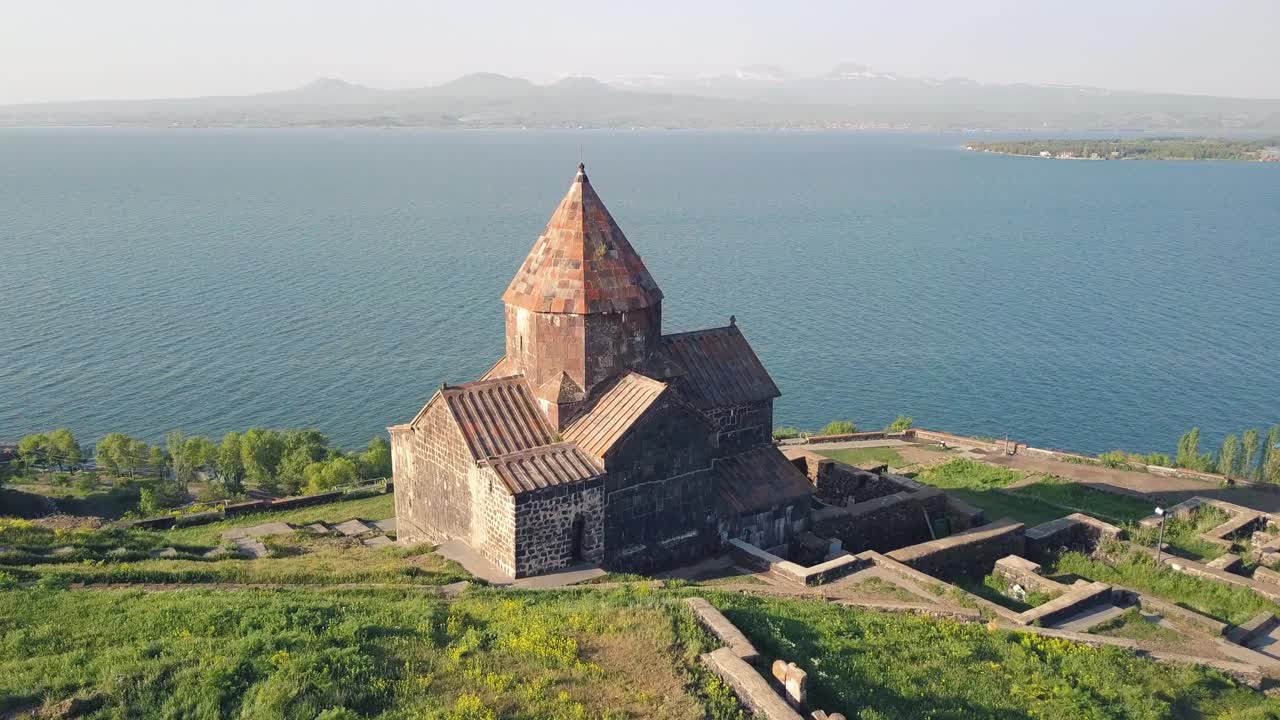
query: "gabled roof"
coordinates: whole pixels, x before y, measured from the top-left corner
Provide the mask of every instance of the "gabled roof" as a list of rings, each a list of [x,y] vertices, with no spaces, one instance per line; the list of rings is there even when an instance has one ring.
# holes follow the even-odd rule
[[[715,460],[714,467],[717,473],[717,491],[721,506],[737,514],[766,511],[776,506],[783,506],[813,494],[813,487],[803,473],[775,447],[770,445],[756,448]]]
[[[544,488],[576,482],[599,476],[603,472],[596,462],[572,443],[562,442],[508,454],[485,461],[496,473],[511,494],[515,495]]]
[[[693,406],[703,410],[765,400],[778,397],[781,393],[735,323],[725,327],[662,336],[663,343],[673,359],[684,371],[677,381],[679,390]]]
[[[454,386],[442,386],[437,396],[443,399],[461,431],[473,458],[477,460],[530,449],[553,442],[553,432],[537,405],[523,376],[511,376],[478,381]]]
[[[667,388],[666,384],[632,372],[621,377],[597,399],[585,413],[577,418],[563,430],[563,437],[578,444],[584,451],[597,458],[602,458],[626,433]]]
[[[580,163],[575,179],[503,295],[504,303],[538,312],[585,314],[628,311],[651,306],[662,300],[662,292],[589,182],[583,167]]]

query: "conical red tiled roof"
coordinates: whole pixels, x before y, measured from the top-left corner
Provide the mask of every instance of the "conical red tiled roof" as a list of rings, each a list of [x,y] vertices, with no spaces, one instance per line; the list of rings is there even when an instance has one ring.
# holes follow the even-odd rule
[[[570,188],[503,295],[504,303],[538,312],[583,314],[628,311],[652,306],[662,299],[662,292],[588,181],[583,165],[579,164],[578,172]]]

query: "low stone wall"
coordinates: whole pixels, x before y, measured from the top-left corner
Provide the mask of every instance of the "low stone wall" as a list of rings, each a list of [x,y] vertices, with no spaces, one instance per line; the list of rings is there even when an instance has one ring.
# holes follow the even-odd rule
[[[769,573],[777,578],[803,586],[809,586],[826,584],[867,566],[867,562],[858,556],[845,554],[811,567],[806,567],[779,557],[739,539],[732,539],[727,541],[734,560],[740,567]]]
[[[770,720],[802,720],[801,716],[782,699],[767,680],[763,677],[749,664],[727,647],[723,647],[699,657],[702,663],[725,682],[754,717]]]
[[[1009,555],[1023,555],[1025,547],[1025,532],[1023,523],[1003,519],[994,523],[947,537],[891,551],[887,556],[914,569],[939,578],[954,578],[958,576],[982,577],[989,573],[999,559]]]
[[[784,448],[783,453],[809,480],[814,487],[816,495],[828,504],[843,505],[851,501],[858,503],[899,492],[919,490],[922,485],[904,476],[858,468],[823,456],[804,448]]]
[[[1035,526],[1026,530],[1026,553],[1028,557],[1037,559],[1053,552],[1068,550],[1089,553],[1096,551],[1099,545],[1107,541],[1124,539],[1124,531],[1118,527],[1081,513],[1074,513],[1067,516]]]
[[[702,597],[690,597],[684,601],[701,625],[715,636],[737,657],[748,663],[754,664],[758,662],[760,657],[758,652],[749,639],[717,609]]]
[[[164,515],[132,521],[126,524],[130,528],[156,530],[215,522],[226,518],[258,513],[290,510],[372,495],[392,492],[394,488],[393,482],[387,482],[310,495],[287,497],[274,500],[253,500],[228,504],[221,509],[183,515]]]
[[[936,518],[949,516],[947,497],[943,492],[932,487],[915,492],[899,492],[841,508],[824,508],[814,514],[812,520],[813,533],[821,536],[839,538],[845,551],[854,552],[869,550],[884,552],[932,539],[931,522]]]

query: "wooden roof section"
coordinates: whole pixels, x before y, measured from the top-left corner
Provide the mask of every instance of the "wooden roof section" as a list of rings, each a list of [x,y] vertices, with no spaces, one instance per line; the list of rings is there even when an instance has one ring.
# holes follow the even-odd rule
[[[722,506],[740,514],[766,511],[774,507],[788,505],[813,493],[813,488],[804,474],[775,447],[769,444],[715,460],[714,466],[718,475],[717,491]]]
[[[485,463],[494,470],[511,494],[516,495],[541,489],[578,482],[600,476],[603,472],[597,463],[574,444],[569,442],[560,442],[553,444],[488,459]]]
[[[564,439],[574,442],[586,452],[597,458],[602,458],[627,432],[635,423],[657,400],[667,388],[666,384],[632,371],[621,377],[597,399],[585,413],[577,418],[563,430]]]
[[[592,187],[580,162],[575,179],[503,295],[504,303],[537,312],[578,314],[620,312],[648,307],[661,302],[662,293],[642,261]]]
[[[693,406],[701,410],[756,402],[779,397],[780,391],[735,323],[723,327],[663,336],[663,344],[673,359],[684,371],[677,381],[679,390]]]
[[[473,458],[478,460],[536,448],[553,442],[553,432],[545,417],[539,409],[523,376],[512,376],[478,381],[454,386],[443,386],[437,395],[447,404],[463,435]]]

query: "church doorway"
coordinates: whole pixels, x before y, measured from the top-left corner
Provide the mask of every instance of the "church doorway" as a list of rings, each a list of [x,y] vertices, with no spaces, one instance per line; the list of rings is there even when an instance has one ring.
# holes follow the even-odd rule
[[[572,557],[574,561],[583,561],[583,550],[585,535],[585,520],[582,514],[577,514],[573,520],[571,529]]]

